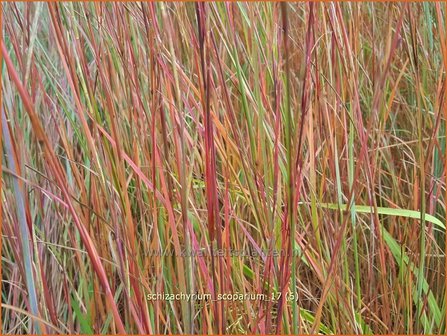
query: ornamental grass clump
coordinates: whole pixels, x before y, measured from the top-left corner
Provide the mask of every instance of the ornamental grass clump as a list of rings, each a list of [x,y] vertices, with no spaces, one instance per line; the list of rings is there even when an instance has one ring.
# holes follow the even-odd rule
[[[2,58],[1,104],[2,124],[2,306],[2,333],[89,334],[273,333],[288,334],[445,334],[446,318],[446,85],[447,51],[446,6],[441,3],[355,3],[129,2],[7,3],[3,3],[1,52]]]

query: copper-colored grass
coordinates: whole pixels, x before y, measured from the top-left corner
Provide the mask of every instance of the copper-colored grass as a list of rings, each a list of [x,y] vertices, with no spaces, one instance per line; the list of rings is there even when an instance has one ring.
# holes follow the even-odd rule
[[[1,50],[3,65],[1,88],[2,126],[2,247],[2,333],[162,334],[203,333],[234,334],[258,333],[335,334],[443,334],[446,326],[446,124],[447,116],[445,72],[447,65],[446,6],[440,3],[339,3],[143,2],[3,3]],[[210,294],[209,300],[151,300],[152,294]],[[227,294],[258,295],[256,299],[221,300]]]

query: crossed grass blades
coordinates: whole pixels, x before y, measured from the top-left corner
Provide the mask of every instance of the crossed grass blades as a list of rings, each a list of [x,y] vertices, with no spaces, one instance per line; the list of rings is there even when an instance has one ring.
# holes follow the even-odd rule
[[[3,5],[2,78],[2,333],[356,333],[444,333],[446,323],[445,276],[446,161],[445,68],[447,61],[445,6],[439,3],[398,4],[372,3],[159,3],[7,3]],[[147,300],[147,294],[211,294],[212,300]],[[222,294],[264,294],[266,299],[226,301],[216,299]],[[257,255],[198,254],[215,250],[257,251]]]

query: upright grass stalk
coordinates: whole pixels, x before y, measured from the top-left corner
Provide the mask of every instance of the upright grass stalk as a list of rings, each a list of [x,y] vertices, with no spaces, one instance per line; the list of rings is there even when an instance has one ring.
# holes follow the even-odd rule
[[[26,219],[24,200],[24,193],[19,184],[17,177],[13,177],[14,191],[17,208],[17,215],[20,231],[20,236],[21,250],[23,254],[23,259],[26,283],[28,292],[29,304],[31,312],[35,317],[40,317],[37,295],[34,278],[32,255],[32,250],[30,246],[31,237]],[[12,142],[7,120],[5,114],[3,107],[2,110],[2,132],[4,139],[5,147],[8,158],[8,168],[15,174],[17,174],[16,161],[13,151]],[[41,334],[42,332],[38,320],[30,320],[37,334]]]
[[[205,178],[209,235],[211,259],[211,269],[213,280],[214,293],[215,301],[214,305],[217,330],[219,334],[223,333],[225,328],[224,320],[223,303],[218,304],[217,299],[217,282],[215,272],[215,260],[213,243],[217,235],[218,244],[218,248],[221,248],[221,240],[220,217],[217,203],[218,199],[216,182],[216,172],[215,151],[213,122],[211,117],[210,102],[211,89],[208,45],[208,35],[206,23],[207,16],[205,10],[205,4],[200,3],[196,5],[196,11],[198,27],[198,37],[201,72],[201,101],[204,120],[205,154],[205,170],[206,174]],[[220,265],[219,271],[221,282],[219,286],[222,289],[222,268]],[[219,266],[222,260],[219,257]]]
[[[440,23],[439,26],[440,43],[441,47],[442,55],[444,70],[447,69],[447,21],[444,17],[444,28]],[[444,104],[443,109],[445,121],[444,124],[444,128],[446,132],[445,136],[447,137],[447,102],[445,98],[447,95],[447,87],[444,83]],[[444,154],[445,155],[444,162],[444,178],[447,182],[447,146],[447,141],[445,141],[445,145]],[[436,4],[438,23],[442,22],[441,9],[439,4]],[[444,310],[447,304],[447,278],[446,276],[445,285]],[[444,321],[444,330],[447,330],[447,315]],[[447,248],[447,233],[445,236],[445,243],[444,247]],[[447,257],[445,263],[445,268],[447,271]],[[444,8],[444,11],[447,12],[447,3]],[[444,195],[447,200],[447,188]],[[447,228],[447,216],[444,223]]]
[[[288,220],[287,222],[290,228],[289,244],[288,255],[291,259],[291,281],[290,286],[293,297],[297,297],[296,286],[297,285],[296,278],[296,260],[295,253],[296,249],[295,244],[296,224],[294,214],[295,208],[294,203],[295,199],[294,194],[293,162],[292,157],[293,149],[291,141],[292,139],[292,124],[293,122],[290,104],[291,95],[290,94],[290,81],[289,50],[288,42],[289,38],[287,10],[287,3],[281,3],[283,31],[284,58],[285,68],[285,74],[286,78],[285,83],[285,146],[287,158],[287,212]],[[293,300],[292,305],[292,331],[295,335],[299,333],[297,300]]]

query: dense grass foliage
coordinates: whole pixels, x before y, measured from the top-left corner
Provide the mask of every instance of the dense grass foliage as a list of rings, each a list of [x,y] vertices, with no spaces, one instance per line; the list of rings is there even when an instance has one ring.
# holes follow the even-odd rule
[[[445,333],[446,133],[445,71],[447,60],[445,5],[438,3],[159,3],[3,3],[2,80],[2,333],[353,333]],[[196,293],[195,301],[185,296]]]

